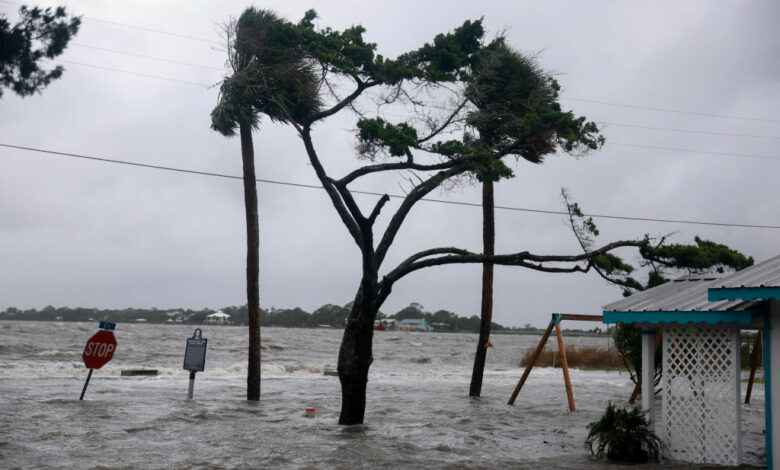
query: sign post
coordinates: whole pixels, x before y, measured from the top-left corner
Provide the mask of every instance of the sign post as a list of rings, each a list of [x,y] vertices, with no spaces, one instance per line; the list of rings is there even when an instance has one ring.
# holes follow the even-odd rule
[[[204,371],[207,342],[207,339],[202,337],[202,332],[200,328],[196,328],[192,337],[187,339],[184,362],[183,369],[190,370],[188,396],[188,400],[193,398],[195,375],[197,371]]]
[[[82,356],[85,366],[90,369],[79,399],[82,401],[94,369],[99,369],[111,360],[116,349],[117,343],[112,331],[116,327],[115,323],[104,322],[100,322],[100,330],[89,339],[86,345]]]

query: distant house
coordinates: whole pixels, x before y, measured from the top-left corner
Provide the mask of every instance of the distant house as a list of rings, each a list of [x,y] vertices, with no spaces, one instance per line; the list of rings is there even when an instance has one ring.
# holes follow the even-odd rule
[[[231,316],[220,311],[214,313],[207,316],[203,324],[210,325],[232,325]]]
[[[403,319],[399,324],[399,330],[404,331],[431,331],[434,329],[423,319]]]
[[[378,331],[393,331],[398,330],[398,322],[394,319],[378,319],[374,321],[374,329]]]

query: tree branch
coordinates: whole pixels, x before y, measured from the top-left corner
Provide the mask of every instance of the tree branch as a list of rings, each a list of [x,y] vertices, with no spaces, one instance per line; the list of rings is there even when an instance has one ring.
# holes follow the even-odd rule
[[[358,224],[344,203],[332,180],[328,177],[317,155],[312,142],[310,124],[305,124],[300,131],[310,161],[321,183],[329,196],[334,207],[358,246],[362,246],[362,238],[360,228]]]
[[[362,229],[367,219],[363,216],[362,212],[353,197],[350,191],[343,185],[331,179],[329,179],[340,195],[342,199],[353,218]]]
[[[380,267],[386,254],[403,222],[413,206],[417,202],[440,185],[443,182],[449,178],[465,171],[464,167],[458,165],[437,173],[412,189],[404,199],[401,205],[393,216],[376,250],[376,261],[377,267]]]
[[[421,139],[418,139],[418,143],[423,143],[431,139],[436,136],[447,128],[452,122],[455,118],[466,105],[470,100],[463,100],[460,104],[451,114],[440,127],[431,132],[429,135]]]
[[[483,255],[452,247],[444,248],[436,248],[419,252],[411,256],[401,263],[384,277],[382,281],[382,289],[389,291],[394,283],[406,275],[423,268],[451,264],[479,264],[490,263],[498,265],[519,266],[543,272],[556,273],[588,272],[593,265],[591,261],[592,257],[620,247],[640,247],[649,243],[647,238],[639,240],[623,240],[610,243],[590,252],[577,255],[536,255],[526,251],[512,254],[498,255]],[[579,264],[572,266],[547,266],[546,263],[579,263],[584,261],[588,262],[584,266]],[[436,255],[447,255],[431,258],[427,257]]]
[[[339,103],[328,109],[307,117],[304,124],[310,125],[317,121],[328,117],[335,114],[345,107],[349,105],[363,93],[366,89],[381,84],[378,82],[364,82],[355,77],[357,84],[355,91],[343,99]]]
[[[340,184],[346,185],[358,178],[368,174],[385,171],[400,170],[409,169],[423,171],[432,171],[443,170],[451,168],[457,164],[458,160],[456,159],[436,164],[428,165],[417,164],[410,159],[403,162],[385,163],[366,166],[356,169],[336,182]]]
[[[368,219],[369,224],[373,225],[380,212],[382,208],[391,198],[385,193],[376,204],[373,210]]]

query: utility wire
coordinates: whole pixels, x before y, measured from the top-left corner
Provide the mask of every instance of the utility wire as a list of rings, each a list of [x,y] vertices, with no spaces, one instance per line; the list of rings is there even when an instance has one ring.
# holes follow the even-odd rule
[[[106,20],[91,17],[83,16],[80,18],[90,21],[97,22],[122,27],[169,36],[214,44],[224,46],[224,43],[210,39],[175,33],[144,27]],[[6,0],[0,0],[1,3],[18,6],[26,6],[23,4]]]
[[[208,84],[166,77],[129,71],[107,67],[66,60],[60,59],[56,59],[60,62],[67,64],[75,65],[109,71],[148,78],[149,78],[174,82],[208,88],[213,85]]]
[[[222,46],[226,45],[222,42],[204,38],[168,32],[160,30],[111,21],[88,17],[83,18],[90,21],[96,22],[138,30],[148,32],[164,35],[208,43]]]
[[[662,112],[692,115],[718,118],[776,123],[780,123],[780,120],[742,116],[724,115],[672,109],[652,107],[648,106],[627,104],[577,98],[565,97],[559,99],[564,100],[597,104],[619,107],[630,108]],[[209,39],[164,31],[151,28],[143,27],[112,21],[89,17],[81,17],[87,20],[97,22],[148,32],[209,43],[224,46],[223,42],[216,41]],[[23,4],[6,0],[0,0],[0,3],[3,3],[18,6],[23,6]]]
[[[225,68],[216,67],[169,59],[151,56],[124,51],[113,49],[72,42],[71,44],[78,47],[86,48],[108,52],[131,56],[154,60],[158,61],[190,66],[207,69],[215,70],[225,72]]]
[[[675,148],[664,147],[616,142],[607,141],[607,145],[614,145],[639,148],[655,150],[670,151],[712,155],[758,159],[771,160],[780,160],[780,158],[776,157],[764,156],[748,154],[717,152],[696,150]]]
[[[723,132],[705,131],[686,129],[678,129],[659,127],[617,123],[607,122],[602,122],[602,124],[609,126],[613,126],[633,128],[655,130],[682,133],[688,133],[708,135],[713,135],[735,137],[774,139],[780,140],[780,136],[757,135]]]
[[[241,176],[155,165],[70,153],[0,143],[0,147],[22,150],[67,157],[160,170],[239,180],[244,180]],[[744,224],[676,219],[666,219],[600,214],[584,214],[589,217],[608,219],[654,222],[715,226],[742,228],[775,229],[780,229],[780,226],[772,225]],[[558,215],[568,215],[567,211],[557,211],[506,206],[495,206],[496,209],[514,211]],[[317,185],[263,179],[257,178],[256,182],[263,183],[322,190],[323,186]],[[473,207],[482,207],[482,204],[438,199],[424,198],[421,201]],[[376,196],[382,197],[387,193],[353,190],[351,192],[357,194]],[[387,194],[390,198],[403,199],[407,196],[392,194]]]
[[[647,106],[617,103],[566,97],[562,97],[559,99],[564,100],[613,106],[618,107],[640,109],[661,112],[692,115],[728,119],[756,121],[775,123],[780,123],[780,120],[762,118],[739,116],[714,114],[690,111],[664,108],[659,108]]]

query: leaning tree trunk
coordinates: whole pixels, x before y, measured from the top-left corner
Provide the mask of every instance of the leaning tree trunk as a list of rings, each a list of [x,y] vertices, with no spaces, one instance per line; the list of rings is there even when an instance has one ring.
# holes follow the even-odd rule
[[[376,275],[368,278],[364,275],[345,329],[339,352],[337,369],[341,386],[342,398],[342,405],[338,424],[346,425],[359,424],[363,423],[366,405],[366,397],[368,374],[372,361],[373,324],[379,308],[377,300],[378,296],[378,287]]]
[[[489,340],[492,317],[493,295],[493,277],[494,265],[490,263],[483,263],[482,288],[481,315],[480,329],[470,387],[469,396],[480,396],[487,351],[487,345]],[[483,254],[488,255],[495,255],[495,234],[494,201],[493,182],[487,179],[483,184]]]
[[[261,340],[259,298],[259,228],[258,201],[255,170],[253,144],[250,125],[242,123],[239,128],[240,134],[242,158],[247,240],[247,260],[246,265],[247,299],[249,334],[248,366],[247,379],[247,399],[255,401],[260,400],[261,380],[260,368],[261,358]]]

